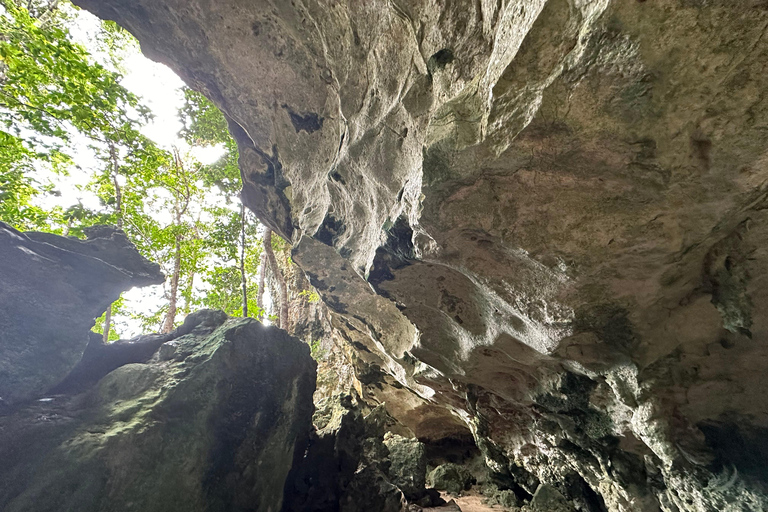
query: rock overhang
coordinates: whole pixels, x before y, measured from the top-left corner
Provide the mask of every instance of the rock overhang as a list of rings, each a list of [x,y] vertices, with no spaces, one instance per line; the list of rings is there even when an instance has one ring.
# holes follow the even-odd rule
[[[660,459],[682,460],[673,440],[700,424],[736,410],[756,426],[768,425],[768,409],[759,399],[767,389],[756,379],[765,357],[766,320],[758,312],[764,303],[765,147],[764,64],[768,46],[762,39],[764,11],[758,3],[688,2],[667,3],[603,1],[454,2],[439,6],[415,2],[286,3],[258,2],[137,2],[80,0],[80,4],[131,29],[149,55],[170,65],[189,85],[206,93],[225,113],[240,148],[245,200],[264,222],[294,244],[294,254],[365,359],[405,386],[430,399],[467,418],[499,414],[533,422],[525,411],[532,403],[558,416],[563,431],[573,428],[563,418],[587,407],[556,408],[544,395],[560,394],[564,376],[579,374],[599,383],[588,406],[614,415],[615,433],[639,437]],[[679,417],[672,426],[650,422],[653,415]],[[517,447],[499,427],[486,435]]]

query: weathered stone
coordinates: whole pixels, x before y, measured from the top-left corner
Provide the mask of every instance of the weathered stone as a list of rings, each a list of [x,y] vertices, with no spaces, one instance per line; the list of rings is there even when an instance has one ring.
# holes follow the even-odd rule
[[[170,333],[142,335],[132,339],[123,339],[104,344],[102,337],[93,333],[80,361],[60,384],[51,389],[49,393],[55,394],[62,393],[73,394],[87,389],[113,370],[130,363],[144,363],[154,356],[158,361],[173,359],[181,360],[189,354],[181,351],[177,338],[196,331],[204,331],[218,326],[226,321],[227,316],[223,311],[204,309],[187,316],[182,324]]]
[[[86,230],[87,241],[44,233],[21,233],[0,221],[0,342],[0,407],[40,397],[63,379],[80,360],[89,341],[89,332],[95,321],[121,293],[133,287],[161,283],[164,279],[158,266],[142,257],[121,231],[107,226],[98,226]]]
[[[436,490],[445,491],[455,495],[467,490],[475,483],[475,479],[471,473],[464,467],[460,465],[452,463],[447,463],[439,466],[432,470],[427,477],[427,484]]]
[[[413,438],[409,439],[395,434],[387,434],[384,438],[384,443],[389,451],[390,466],[389,471],[390,480],[403,491],[406,498],[410,501],[415,501],[426,494],[426,478],[427,468],[426,449],[424,444]]]
[[[0,509],[8,512],[76,510],[83,512],[136,510],[164,512],[243,511],[275,512],[282,509],[284,481],[295,460],[300,460],[305,450],[313,406],[315,367],[306,345],[273,327],[265,327],[251,319],[227,319],[204,312],[197,320],[190,314],[192,330],[174,340],[177,345],[176,357],[168,361],[125,365],[107,374],[92,390],[76,396],[55,396],[0,417]]]
[[[762,1],[684,0],[661,2],[610,0],[458,1],[440,4],[412,1],[286,2],[221,0],[76,0],[99,15],[115,19],[135,33],[147,54],[170,65],[193,87],[206,93],[226,114],[239,146],[246,204],[294,246],[294,256],[334,314],[334,324],[357,356],[361,395],[387,404],[388,411],[420,439],[473,432],[495,478],[533,493],[541,482],[555,482],[567,498],[586,510],[644,511],[768,509],[763,433],[768,427],[768,344],[767,238],[766,157],[768,126],[767,12]],[[719,439],[745,440],[743,451]]]

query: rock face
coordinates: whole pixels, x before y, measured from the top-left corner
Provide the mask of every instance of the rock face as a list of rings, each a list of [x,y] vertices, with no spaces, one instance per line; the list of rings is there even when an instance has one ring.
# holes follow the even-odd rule
[[[227,319],[223,313],[204,310],[187,317],[185,334],[166,343],[174,343],[174,350],[160,351],[149,364],[128,364],[109,373],[92,390],[76,396],[53,396],[0,418],[0,509],[7,511],[152,511],[163,512],[244,511],[279,512],[282,506],[284,481],[295,460],[303,455],[311,425],[316,368],[306,345],[273,327],[265,327],[252,319]]]
[[[89,341],[89,332],[95,321],[122,292],[136,286],[162,283],[164,279],[159,267],[141,256],[121,231],[105,226],[89,228],[87,241],[44,233],[21,233],[0,221],[0,333],[0,408],[40,396],[63,379],[80,360]]]
[[[470,429],[501,487],[518,485],[531,494],[546,483],[584,510],[768,510],[768,400],[768,315],[767,193],[768,89],[768,11],[762,1],[672,0],[666,2],[610,0],[411,1],[76,0],[99,16],[117,20],[138,37],[146,54],[169,65],[224,110],[239,145],[246,203],[273,229],[294,244],[294,256],[336,316],[335,324],[355,350],[378,399],[417,436],[435,438]]]

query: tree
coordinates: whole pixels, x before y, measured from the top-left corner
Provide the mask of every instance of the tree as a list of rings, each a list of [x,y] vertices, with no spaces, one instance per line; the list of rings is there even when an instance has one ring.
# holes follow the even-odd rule
[[[217,229],[216,236],[208,237],[211,243],[209,249],[230,265],[223,269],[219,267],[205,276],[209,284],[220,289],[228,290],[226,294],[209,294],[202,304],[210,307],[215,305],[229,313],[247,316],[251,313],[258,317],[263,316],[263,304],[251,302],[255,292],[257,298],[263,290],[262,282],[254,288],[251,278],[258,268],[259,246],[255,243],[256,224],[249,221],[249,214],[239,198],[241,183],[237,146],[228,131],[226,118],[205,96],[190,89],[184,89],[185,103],[180,113],[184,126],[181,134],[189,144],[202,146],[223,145],[224,153],[218,162],[203,169],[202,178],[206,184],[215,185],[224,196],[226,204],[240,202],[237,218],[221,209],[215,212],[219,219],[229,218]],[[234,288],[234,267],[239,271],[240,308],[234,308],[230,300],[223,300],[225,296],[230,296]],[[239,255],[227,249],[239,246]],[[239,225],[239,232],[233,229]]]
[[[93,44],[100,61],[70,37],[66,12],[74,12],[65,0],[0,0],[0,218],[21,229],[34,229],[82,237],[82,227],[105,222],[122,228],[141,253],[160,264],[168,276],[165,291],[167,304],[150,314],[129,311],[120,300],[104,313],[95,329],[103,334],[104,343],[117,337],[111,322],[118,315],[130,315],[141,320],[145,328],[160,326],[165,331],[173,330],[179,316],[197,306],[219,308],[231,315],[264,316],[259,294],[265,288],[256,281],[262,252],[259,225],[238,199],[241,186],[237,146],[228,133],[226,118],[203,96],[185,89],[185,104],[180,114],[185,126],[181,134],[192,146],[222,145],[223,157],[212,165],[202,165],[182,150],[164,150],[139,132],[152,116],[136,96],[120,85],[120,51],[136,47],[130,36],[115,25],[107,22]],[[94,193],[102,205],[87,209],[81,202],[64,208],[43,206],[42,196],[58,192],[41,177],[41,169],[63,175],[80,169],[74,161],[84,146],[90,149],[98,165],[89,165],[90,182],[83,192]]]
[[[21,2],[17,0],[0,0],[4,12],[0,16],[0,163],[0,195],[3,199],[1,216],[21,229],[40,229],[51,223],[62,225],[61,211],[45,211],[31,201],[37,195],[55,192],[40,183],[33,177],[35,168],[45,167],[64,174],[72,163],[69,144],[76,134],[86,137],[96,145],[103,146],[111,142],[131,146],[140,138],[139,127],[150,118],[150,111],[141,105],[138,98],[119,84],[120,75],[90,60],[87,49],[71,41],[58,2]]]

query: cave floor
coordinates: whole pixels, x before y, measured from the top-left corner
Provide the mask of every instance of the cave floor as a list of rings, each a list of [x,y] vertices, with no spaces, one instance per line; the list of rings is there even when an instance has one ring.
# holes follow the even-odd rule
[[[486,512],[491,511],[500,512],[506,509],[497,505],[491,506],[483,503],[484,496],[475,490],[471,490],[466,493],[458,497],[453,496],[442,491],[441,496],[445,501],[449,503],[454,500],[461,510],[461,512]],[[445,505],[440,507],[424,508],[424,512],[430,511],[434,512],[451,511],[456,509]]]

